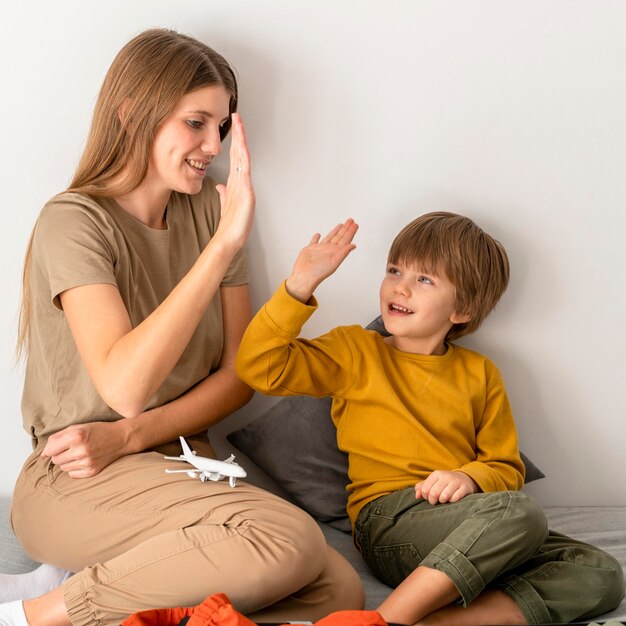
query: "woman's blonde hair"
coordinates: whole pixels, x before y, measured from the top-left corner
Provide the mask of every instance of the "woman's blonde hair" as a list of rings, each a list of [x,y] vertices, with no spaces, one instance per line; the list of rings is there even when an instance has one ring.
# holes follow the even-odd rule
[[[132,191],[141,183],[147,173],[156,129],[171,112],[183,95],[200,88],[216,85],[222,86],[230,96],[229,107],[230,115],[237,110],[238,94],[236,76],[226,60],[211,48],[194,38],[166,29],[151,29],[141,33],[126,44],[117,55],[106,75],[95,106],[92,122],[85,148],[74,176],[67,190],[97,197],[116,197]],[[26,252],[22,281],[22,303],[20,312],[17,351],[18,358],[27,348],[30,323],[30,275],[32,234]],[[230,117],[221,128],[221,139],[225,138],[231,127]]]
[[[506,289],[509,279],[509,264],[506,252],[502,244],[486,233],[469,218],[449,212],[433,212],[421,216],[404,227],[393,241],[388,257],[388,263],[395,264],[402,263],[417,267],[429,273],[444,274],[456,289],[456,313],[469,315],[471,319],[465,323],[455,324],[448,333],[446,339],[453,340],[475,331],[497,303]]]

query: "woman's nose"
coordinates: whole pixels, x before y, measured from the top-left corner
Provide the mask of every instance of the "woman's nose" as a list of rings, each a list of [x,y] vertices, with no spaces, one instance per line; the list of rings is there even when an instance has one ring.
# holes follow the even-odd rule
[[[201,146],[201,150],[205,153],[214,156],[220,154],[222,148],[220,135],[219,128],[214,129],[209,129],[203,137],[203,141]]]

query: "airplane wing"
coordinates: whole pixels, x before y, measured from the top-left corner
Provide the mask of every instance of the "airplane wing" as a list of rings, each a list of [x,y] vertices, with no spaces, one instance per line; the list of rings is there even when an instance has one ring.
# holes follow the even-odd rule
[[[199,477],[203,483],[207,480],[218,481],[228,477],[230,485],[233,486],[236,482],[235,478],[244,478],[247,474],[245,470],[238,464],[234,462],[234,455],[231,454],[228,459],[221,461],[215,459],[199,456],[190,448],[183,436],[179,437],[183,451],[183,454],[178,457],[164,456],[165,459],[178,461],[183,460],[191,465],[196,469],[184,470],[164,470],[168,473],[186,473],[192,477]]]

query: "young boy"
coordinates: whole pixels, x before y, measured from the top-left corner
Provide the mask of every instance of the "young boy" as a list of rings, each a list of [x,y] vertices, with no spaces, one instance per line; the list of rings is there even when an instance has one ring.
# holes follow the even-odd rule
[[[450,342],[477,329],[498,301],[508,284],[509,268],[505,249],[466,217],[440,212],[421,216],[403,229],[393,242],[380,292],[381,314],[389,338],[356,326],[339,327],[314,340],[297,339],[302,326],[318,306],[312,293],[356,247],[352,242],[358,226],[350,219],[322,239],[317,233],[297,258],[291,275],[254,318],[241,342],[236,365],[240,377],[257,390],[274,395],[331,396],[338,446],[349,454],[348,513],[353,526],[355,543],[377,578],[396,588],[377,609],[386,621],[398,623],[492,624],[549,623],[583,620],[615,608],[624,595],[623,571],[616,559],[596,548],[550,531],[540,506],[521,491],[525,470],[519,455],[515,426],[500,373],[488,358]]]

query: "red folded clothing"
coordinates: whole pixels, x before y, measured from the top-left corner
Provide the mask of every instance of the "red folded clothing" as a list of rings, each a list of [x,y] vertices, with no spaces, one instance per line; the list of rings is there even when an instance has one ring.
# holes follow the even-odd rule
[[[377,611],[353,610],[346,610],[332,613],[326,617],[316,622],[314,626],[388,626],[387,623]]]
[[[154,609],[135,613],[122,622],[122,626],[187,626],[257,626],[234,608],[226,595],[221,592],[208,597],[199,605],[187,608],[183,607],[158,609]],[[369,611],[347,610],[335,612],[316,622],[314,626],[388,626],[386,622],[377,611]]]
[[[208,597],[200,604],[194,607],[183,607],[155,609],[138,612],[132,615],[122,622],[122,626],[178,626],[186,618],[190,618],[185,622],[187,626],[256,626],[252,622],[234,608],[225,594],[219,593]]]

